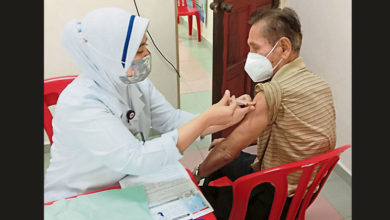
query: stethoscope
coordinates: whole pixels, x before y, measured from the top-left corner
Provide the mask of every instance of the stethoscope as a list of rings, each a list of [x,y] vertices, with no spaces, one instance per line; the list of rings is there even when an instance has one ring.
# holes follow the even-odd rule
[[[135,111],[133,110],[128,110],[126,114],[127,122],[130,123],[130,120],[134,118],[135,116]],[[144,143],[145,143],[145,139],[142,131],[138,132],[140,133],[141,138],[143,142]]]

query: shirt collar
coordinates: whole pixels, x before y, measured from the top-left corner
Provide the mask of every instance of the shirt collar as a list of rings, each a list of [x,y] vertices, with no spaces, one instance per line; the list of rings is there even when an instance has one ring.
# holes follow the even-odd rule
[[[286,74],[291,74],[296,72],[302,69],[306,68],[306,67],[301,56],[298,56],[297,58],[281,67],[275,74],[273,78],[271,79],[276,79],[283,78],[281,77],[288,75]]]

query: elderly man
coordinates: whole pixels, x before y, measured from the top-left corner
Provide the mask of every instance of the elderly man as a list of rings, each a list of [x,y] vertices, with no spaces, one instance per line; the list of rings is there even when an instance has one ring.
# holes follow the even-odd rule
[[[208,182],[223,176],[227,176],[233,181],[241,176],[287,163],[301,160],[321,154],[334,149],[336,140],[335,127],[335,112],[331,90],[328,85],[322,78],[308,70],[299,54],[302,40],[301,27],[297,14],[291,8],[259,9],[253,13],[249,22],[250,28],[249,36],[247,41],[250,49],[245,66],[245,70],[254,82],[258,83],[255,88],[255,95],[256,109],[245,116],[243,120],[227,138],[214,140],[211,147],[212,149],[204,161],[192,171],[198,180],[206,178],[201,189],[214,208],[218,219],[227,219],[231,210],[232,198],[232,187],[216,187],[208,186]],[[268,219],[269,212],[272,205],[274,190],[272,184],[266,183],[257,186],[252,192],[248,206],[247,219]],[[294,173],[288,177],[288,187],[289,195],[282,215],[284,219],[299,179],[299,173]],[[252,155],[241,151],[257,139],[257,155]]]

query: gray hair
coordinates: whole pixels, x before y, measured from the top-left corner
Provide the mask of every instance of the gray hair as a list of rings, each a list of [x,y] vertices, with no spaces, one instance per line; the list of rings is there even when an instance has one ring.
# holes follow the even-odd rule
[[[298,16],[294,10],[290,8],[286,7],[282,9],[280,8],[261,8],[257,10],[252,14],[249,22],[250,27],[261,20],[264,22],[264,28],[262,34],[271,44],[275,44],[281,37],[287,37],[291,41],[293,51],[299,52],[301,46],[302,40],[301,25]]]

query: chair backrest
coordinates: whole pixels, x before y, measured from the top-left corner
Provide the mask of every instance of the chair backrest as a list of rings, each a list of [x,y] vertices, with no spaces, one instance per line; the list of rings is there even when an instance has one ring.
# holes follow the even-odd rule
[[[71,75],[67,76],[63,76],[50,78],[44,80],[44,128],[50,141],[50,146],[53,142],[52,141],[53,130],[52,125],[52,115],[49,109],[49,106],[55,105],[57,102],[59,96],[63,89],[77,77],[77,75]]]
[[[187,0],[177,0],[177,7],[179,10],[182,9],[187,9],[188,5],[187,4]],[[195,0],[192,0],[192,8],[195,8]]]
[[[275,189],[274,199],[269,217],[270,220],[279,220],[284,207],[288,192],[288,183],[287,176],[291,173],[298,171],[302,171],[298,185],[288,210],[286,220],[304,219],[306,209],[316,198],[334,167],[339,160],[339,156],[342,152],[351,147],[351,145],[345,145],[329,152],[307,159],[278,166],[250,174],[239,178],[233,182],[233,204],[229,219],[232,220],[236,220],[245,219],[249,197],[253,188],[261,183],[268,182],[274,185]],[[309,182],[316,167],[320,167],[314,178],[309,188],[308,187]]]

